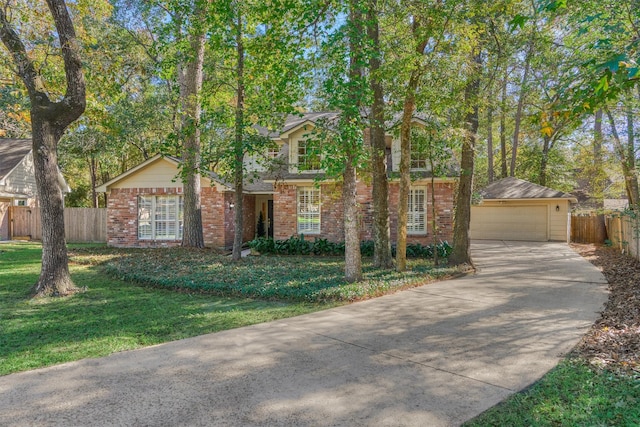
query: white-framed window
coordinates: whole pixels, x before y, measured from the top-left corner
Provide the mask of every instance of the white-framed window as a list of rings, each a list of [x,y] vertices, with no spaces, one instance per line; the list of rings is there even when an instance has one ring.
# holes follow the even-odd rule
[[[27,200],[25,199],[15,199],[14,203],[16,207],[17,206],[27,206]]]
[[[274,141],[270,141],[267,146],[266,151],[266,155],[267,159],[273,159],[277,158],[280,154],[280,146]]]
[[[144,240],[148,239],[157,240],[178,240],[182,239],[183,225],[183,200],[182,196],[174,195],[167,195],[165,196],[139,196],[138,201],[138,238]]]
[[[411,187],[409,192],[408,211],[407,232],[410,234],[426,234],[426,187],[423,186]]]
[[[321,230],[320,226],[321,222],[320,195],[320,189],[313,187],[298,187],[297,198],[297,229],[299,234],[318,234]]]
[[[298,159],[297,157],[298,170],[303,171],[316,171],[320,170],[320,156],[318,153],[314,153],[311,147],[311,143],[306,140],[302,139],[298,141]]]
[[[416,170],[427,170],[428,158],[427,153],[424,152],[424,150],[420,150],[416,145],[415,150],[413,146],[411,147],[410,156],[411,159],[410,164],[410,168]]]

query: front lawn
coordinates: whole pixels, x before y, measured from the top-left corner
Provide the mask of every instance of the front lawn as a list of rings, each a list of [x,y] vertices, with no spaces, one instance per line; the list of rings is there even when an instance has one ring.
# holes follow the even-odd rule
[[[416,271],[403,274],[377,271],[366,265],[366,281],[356,285],[346,285],[342,279],[343,262],[337,258],[291,257],[270,257],[250,258],[237,263],[212,251],[193,251],[178,249],[156,250],[117,250],[95,245],[70,245],[71,273],[77,286],[86,287],[85,291],[66,298],[29,299],[29,290],[39,275],[41,246],[34,243],[1,243],[0,248],[0,375],[86,358],[103,356],[116,352],[302,314],[332,307],[342,302],[371,297],[428,281],[431,275],[441,275],[451,270],[432,270],[425,261],[412,264]]]
[[[142,251],[131,251],[125,256],[114,258],[106,263],[105,268],[108,273],[124,280],[152,286],[228,296],[248,297],[284,301],[326,302],[331,301],[348,302],[375,297],[453,275],[458,270],[448,267],[434,268],[432,261],[425,259],[412,259],[408,261],[408,271],[399,274],[393,270],[374,269],[369,258],[363,258],[363,281],[351,285],[344,280],[344,257],[296,256],[270,256],[248,257],[239,262],[232,262],[228,256],[217,255],[209,250],[187,250],[177,248]]]

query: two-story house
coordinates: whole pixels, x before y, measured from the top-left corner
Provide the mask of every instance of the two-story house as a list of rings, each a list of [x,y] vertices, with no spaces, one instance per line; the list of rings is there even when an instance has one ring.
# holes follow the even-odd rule
[[[255,237],[258,218],[262,212],[268,235],[278,239],[286,239],[294,235],[303,235],[307,238],[325,238],[335,242],[343,240],[343,214],[340,183],[335,180],[327,179],[320,167],[320,159],[314,150],[309,149],[310,141],[315,138],[313,130],[321,122],[336,118],[337,112],[321,112],[289,117],[280,131],[274,133],[262,128],[257,128],[262,135],[268,137],[270,141],[263,153],[245,157],[245,166],[248,171],[243,200],[244,220],[243,240],[248,241]],[[96,190],[108,193],[108,244],[120,247],[150,247],[179,245],[182,237],[182,184],[178,176],[179,159],[157,155],[101,186]],[[422,154],[414,153],[411,158],[412,182],[409,199],[408,241],[426,244],[433,242],[430,225],[432,191],[436,201],[436,212],[439,231],[438,240],[451,240],[455,176],[435,178],[433,187],[428,163]],[[201,178],[202,189],[201,200],[205,245],[215,247],[231,247],[234,236],[234,191],[232,186],[212,172]],[[395,240],[398,204],[400,145],[399,139],[388,134],[387,143],[387,159],[389,174],[389,197],[391,238]],[[372,239],[372,191],[370,175],[363,172],[359,178],[357,196],[361,206],[361,239],[366,240]],[[416,125],[421,126],[420,120],[416,119]]]

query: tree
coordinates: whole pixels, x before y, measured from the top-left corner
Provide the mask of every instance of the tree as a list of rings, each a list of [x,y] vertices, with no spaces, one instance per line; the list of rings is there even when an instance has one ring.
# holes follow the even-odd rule
[[[449,258],[451,264],[471,264],[469,228],[470,228],[471,200],[473,187],[475,151],[479,121],[479,109],[478,105],[482,62],[480,44],[480,39],[472,39],[470,47],[467,80],[464,93],[466,112],[464,121],[465,125],[465,132],[461,151],[460,176],[456,195],[453,237],[453,250]],[[471,31],[477,38],[477,28],[473,25]]]
[[[372,168],[374,240],[374,266],[384,268],[391,268],[393,264],[391,250],[388,199],[388,187],[386,163],[386,134],[385,130],[384,93],[380,71],[382,55],[379,36],[378,4],[377,0],[369,0],[367,14],[367,33],[371,46],[369,54],[369,76],[372,95],[371,117],[370,124],[371,160]]]
[[[11,56],[17,73],[27,89],[31,105],[31,120],[35,174],[42,215],[42,269],[38,280],[32,290],[34,296],[59,295],[66,295],[77,291],[69,274],[67,249],[65,239],[63,194],[58,178],[59,169],[57,159],[58,143],[68,126],[81,116],[86,106],[86,93],[79,46],[72,20],[64,0],[46,0],[55,29],[46,31],[52,36],[56,35],[59,43],[58,47],[62,55],[66,79],[65,92],[63,96],[48,91],[41,68],[36,64],[16,29],[21,27],[12,22],[8,13],[9,9],[0,9],[0,38]]]

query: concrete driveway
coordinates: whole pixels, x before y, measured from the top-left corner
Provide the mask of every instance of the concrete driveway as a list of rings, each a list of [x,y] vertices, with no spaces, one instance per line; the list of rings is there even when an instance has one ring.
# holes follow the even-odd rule
[[[599,271],[564,244],[483,241],[472,244],[472,252],[479,271],[475,275],[433,284],[376,299],[299,317],[193,338],[139,350],[0,377],[0,425],[118,426],[198,426],[309,425],[444,426],[459,425],[540,378],[572,348],[597,317],[607,297],[605,280]]]

